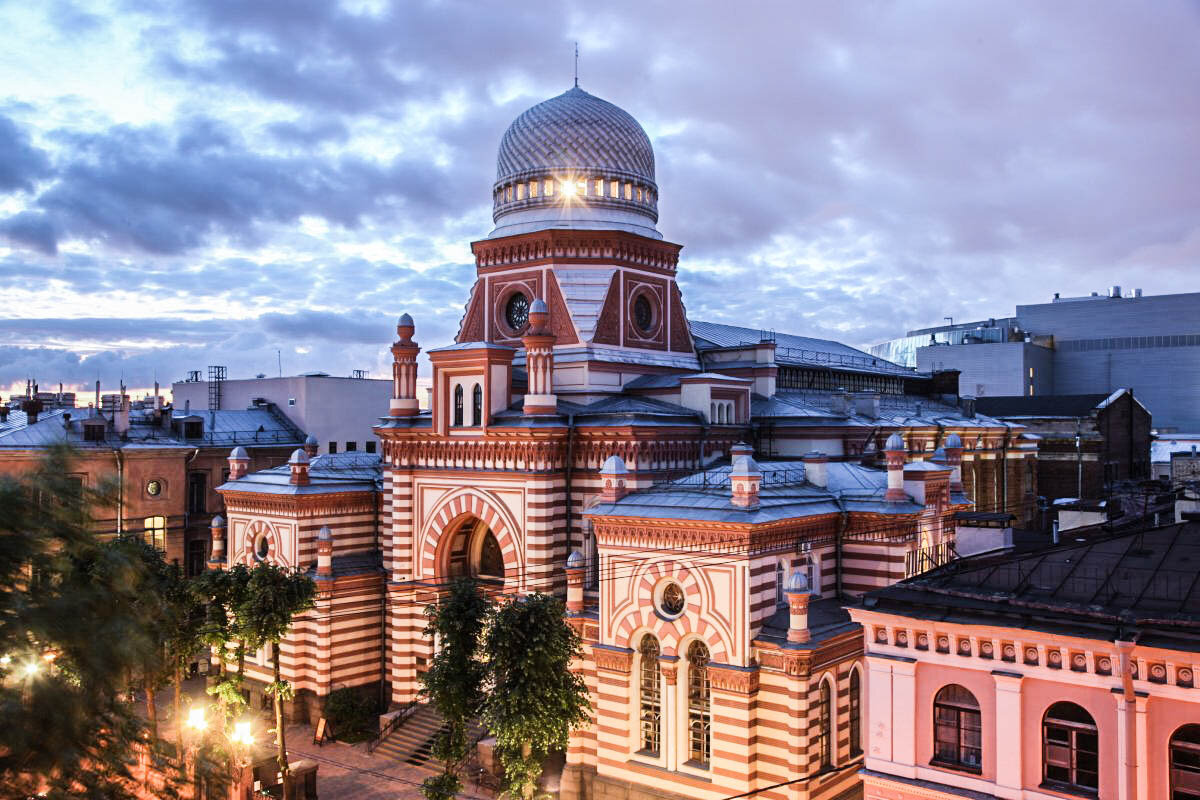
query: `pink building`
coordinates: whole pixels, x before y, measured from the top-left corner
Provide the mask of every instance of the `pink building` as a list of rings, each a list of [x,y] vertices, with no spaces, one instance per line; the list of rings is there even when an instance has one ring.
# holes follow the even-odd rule
[[[867,667],[864,783],[866,800],[906,800],[910,798],[1163,798],[1189,800],[1200,798],[1200,691],[1195,684],[1200,655],[1200,523],[1185,524],[1077,541],[1033,553],[968,559],[869,595],[849,612],[864,628]]]

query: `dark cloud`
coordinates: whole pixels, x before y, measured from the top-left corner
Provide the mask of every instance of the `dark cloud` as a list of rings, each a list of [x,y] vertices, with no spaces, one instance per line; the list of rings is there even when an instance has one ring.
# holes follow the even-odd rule
[[[29,134],[8,117],[0,116],[0,192],[9,192],[17,190],[31,191],[36,181],[49,175],[51,170],[49,158],[45,152],[31,144]]]
[[[27,247],[42,253],[53,255],[57,253],[57,245],[58,233],[53,223],[45,213],[24,211],[0,221],[0,236],[16,245]]]

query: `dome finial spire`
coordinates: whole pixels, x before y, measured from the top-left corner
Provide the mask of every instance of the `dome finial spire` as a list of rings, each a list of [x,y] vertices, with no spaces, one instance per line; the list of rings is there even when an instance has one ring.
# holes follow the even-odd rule
[[[575,42],[574,59],[574,87],[578,88],[579,84],[578,79],[578,68],[579,54],[578,41]]]

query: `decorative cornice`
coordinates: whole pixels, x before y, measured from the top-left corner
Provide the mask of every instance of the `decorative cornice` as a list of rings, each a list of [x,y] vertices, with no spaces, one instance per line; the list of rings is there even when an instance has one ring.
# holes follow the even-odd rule
[[[741,668],[730,665],[719,665],[711,663],[708,666],[708,676],[713,689],[747,695],[752,694],[759,689],[759,671],[757,667]]]
[[[598,644],[593,646],[593,656],[597,668],[627,674],[632,670],[633,650],[626,648],[617,648]]]

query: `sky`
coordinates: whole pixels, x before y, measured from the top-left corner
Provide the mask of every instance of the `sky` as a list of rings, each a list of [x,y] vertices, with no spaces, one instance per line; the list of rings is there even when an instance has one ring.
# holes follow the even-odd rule
[[[571,87],[575,41],[579,41],[579,86],[630,111],[655,145],[661,233],[684,246],[678,273],[689,317],[840,340],[862,348],[921,326],[1012,314],[1014,306],[1123,285],[1153,294],[1200,290],[1200,3],[990,2],[493,2],[350,0],[100,0],[0,0],[0,391],[36,378],[46,387],[167,383],[214,363],[228,366],[230,377],[363,370],[385,377],[396,316],[410,311],[425,349],[453,342],[475,273],[469,243],[490,233],[496,149],[507,125],[524,109]]]

